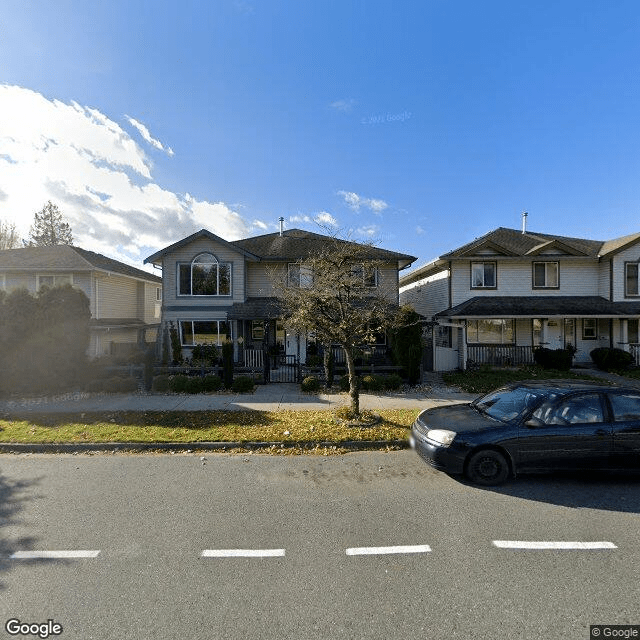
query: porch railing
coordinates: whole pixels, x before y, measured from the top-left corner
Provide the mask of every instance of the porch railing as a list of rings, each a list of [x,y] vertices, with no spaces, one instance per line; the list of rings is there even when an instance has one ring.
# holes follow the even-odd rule
[[[260,369],[264,369],[264,351],[256,349],[244,349],[244,366],[248,368]]]
[[[467,361],[472,361],[478,364],[486,364],[500,366],[514,366],[534,364],[533,350],[532,346],[503,345],[468,345],[467,350]]]

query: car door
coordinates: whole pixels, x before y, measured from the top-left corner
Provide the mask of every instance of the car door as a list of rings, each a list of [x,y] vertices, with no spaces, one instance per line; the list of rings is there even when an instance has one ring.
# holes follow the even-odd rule
[[[607,392],[607,394],[611,408],[613,423],[613,446],[612,467],[640,468],[640,392],[624,390]]]
[[[519,432],[518,455],[518,465],[521,470],[566,470],[582,468],[596,469],[608,466],[613,450],[612,424],[609,420],[601,392],[580,392],[551,402],[543,403],[521,427]]]

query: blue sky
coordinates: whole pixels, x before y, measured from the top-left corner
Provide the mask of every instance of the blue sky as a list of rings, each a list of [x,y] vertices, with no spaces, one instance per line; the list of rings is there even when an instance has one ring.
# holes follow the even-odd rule
[[[640,95],[640,6],[637,2],[551,1],[375,1],[211,0],[207,2],[117,1],[107,2],[0,0],[0,220],[15,222],[26,237],[35,211],[51,198],[71,223],[77,244],[140,266],[144,257],[202,227],[229,239],[276,231],[278,216],[285,216],[286,226],[320,231],[316,220],[339,233],[417,256],[415,267],[499,226],[520,228],[522,211],[527,209],[529,230],[605,240],[639,231]]]

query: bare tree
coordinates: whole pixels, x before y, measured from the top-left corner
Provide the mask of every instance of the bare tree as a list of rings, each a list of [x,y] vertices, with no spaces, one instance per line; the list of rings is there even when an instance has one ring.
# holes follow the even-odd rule
[[[370,245],[364,245],[332,237],[326,239],[322,246],[294,264],[289,265],[285,273],[272,271],[272,279],[283,310],[283,318],[286,325],[296,331],[314,333],[318,341],[325,345],[339,345],[344,350],[349,379],[349,390],[351,401],[351,417],[360,416],[358,379],[355,368],[355,358],[360,347],[374,342],[375,336],[390,326],[398,310],[396,301],[382,292],[376,285],[380,269],[385,263],[381,258],[382,251]]]
[[[16,230],[16,227],[14,223],[0,221],[0,250],[17,248],[21,246],[20,239]]]
[[[41,211],[35,213],[34,223],[30,229],[28,246],[40,246],[73,245],[73,237],[70,225],[64,221],[62,215],[59,210],[58,206],[48,201]]]

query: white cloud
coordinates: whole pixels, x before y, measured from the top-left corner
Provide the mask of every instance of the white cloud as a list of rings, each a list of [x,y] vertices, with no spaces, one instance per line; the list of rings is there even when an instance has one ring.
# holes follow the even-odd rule
[[[338,223],[334,216],[327,212],[323,211],[313,216],[307,215],[301,215],[289,216],[289,221],[295,223],[315,224],[316,225],[325,226],[338,227]]]
[[[174,154],[173,150],[169,147],[165,147],[160,141],[152,137],[147,127],[140,122],[129,116],[125,116],[131,125],[138,130],[143,139],[157,149],[166,152],[169,156],[173,156]]]
[[[331,103],[330,107],[338,111],[346,113],[350,113],[354,106],[358,103],[353,99],[341,99]]]
[[[343,191],[338,191],[338,195],[342,197],[349,208],[357,212],[363,207],[377,214],[381,214],[382,211],[388,208],[388,204],[384,200],[372,198],[365,198],[353,192]]]
[[[14,222],[20,234],[26,239],[35,214],[49,200],[57,204],[73,231],[76,245],[100,252],[140,267],[146,256],[204,227],[228,240],[245,237],[252,228],[259,227],[259,222],[248,223],[231,207],[222,202],[199,200],[188,194],[178,194],[164,188],[153,180],[150,160],[126,131],[97,109],[48,99],[33,91],[16,86],[0,85],[0,220]],[[160,142],[151,138],[145,126],[128,118],[148,143],[169,153]]]
[[[356,229],[356,233],[360,236],[370,239],[379,234],[380,228],[376,225],[366,225]]]

